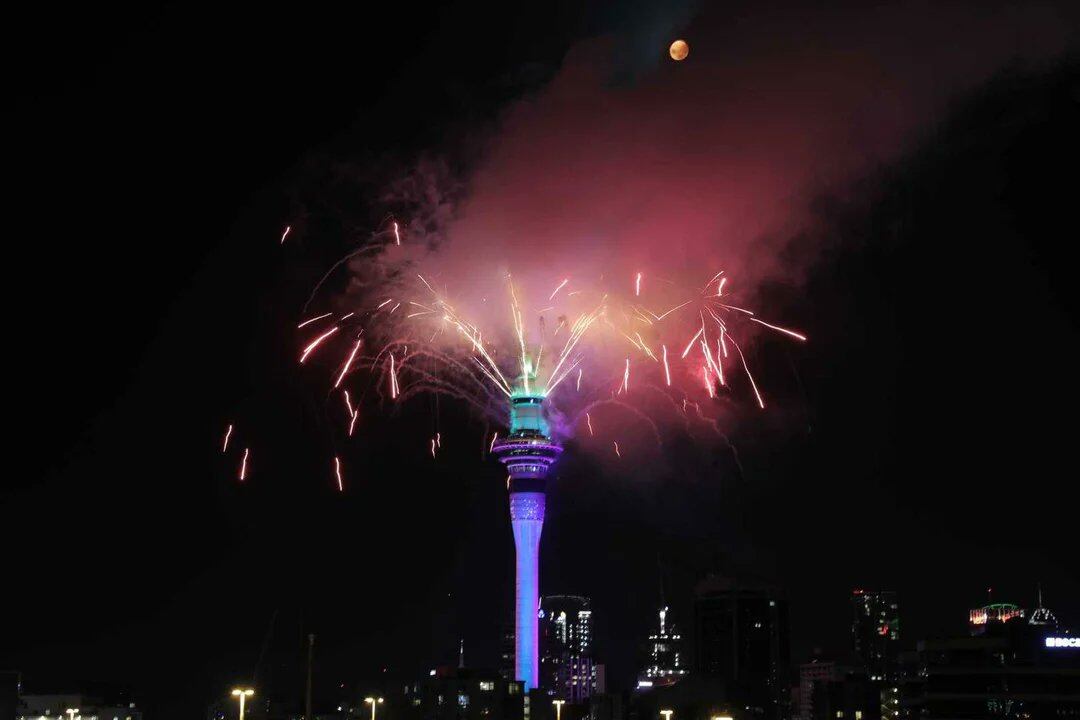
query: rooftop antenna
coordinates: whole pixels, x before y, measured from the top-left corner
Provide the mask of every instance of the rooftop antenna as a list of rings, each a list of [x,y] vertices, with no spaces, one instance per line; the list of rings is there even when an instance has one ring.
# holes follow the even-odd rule
[[[657,559],[659,583],[660,599],[661,606],[666,606],[666,600],[664,584],[664,577],[661,553],[657,551]]]

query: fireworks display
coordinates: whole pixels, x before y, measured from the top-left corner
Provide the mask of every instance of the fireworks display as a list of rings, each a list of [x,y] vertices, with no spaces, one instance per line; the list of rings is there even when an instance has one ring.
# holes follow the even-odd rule
[[[396,274],[394,282],[350,282],[344,292],[329,290],[334,272],[367,279],[369,267],[386,264],[378,252],[400,247],[402,231],[395,220],[380,247],[365,247],[337,264],[314,290],[309,305],[324,304],[335,309],[306,314],[297,320],[298,364],[324,374],[328,394],[339,393],[344,411],[340,416],[340,430],[347,439],[357,433],[361,399],[372,396],[376,402],[401,403],[426,392],[459,399],[496,426],[505,424],[509,399],[518,395],[541,395],[563,421],[553,424],[553,435],[564,440],[579,428],[592,437],[598,432],[589,409],[608,398],[628,405],[640,387],[662,388],[681,408],[719,397],[722,389],[738,402],[738,391],[730,387],[731,378],[740,373],[746,380],[747,400],[764,410],[767,401],[743,349],[756,328],[795,341],[806,341],[804,334],[758,317],[757,312],[740,305],[736,282],[722,269],[706,274],[695,287],[668,281],[642,282],[647,273],[639,270],[622,279],[562,273],[543,286],[534,273],[525,280],[506,273],[494,278],[450,277]],[[437,429],[425,442],[427,453],[436,459],[443,442]],[[344,492],[341,459],[334,454],[333,483]],[[610,438],[609,452],[622,457],[617,438]],[[221,451],[227,451],[232,425],[227,430]],[[248,473],[246,451],[239,478]],[[478,297],[467,297],[470,288],[481,288]]]

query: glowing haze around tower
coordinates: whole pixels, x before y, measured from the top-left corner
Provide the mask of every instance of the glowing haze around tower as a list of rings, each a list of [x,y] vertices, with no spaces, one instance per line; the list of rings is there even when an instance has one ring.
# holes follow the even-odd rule
[[[538,627],[539,585],[538,570],[539,548],[545,510],[547,470],[561,452],[561,448],[550,439],[547,423],[543,416],[543,395],[515,394],[511,399],[510,431],[508,436],[495,444],[494,451],[509,470],[509,506],[516,551],[515,620],[515,678],[524,681],[526,691],[538,686]]]

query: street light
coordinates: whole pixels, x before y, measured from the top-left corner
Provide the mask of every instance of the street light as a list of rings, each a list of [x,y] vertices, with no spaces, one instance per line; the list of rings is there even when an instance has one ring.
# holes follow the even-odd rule
[[[553,704],[556,708],[556,720],[561,720],[561,709],[564,703],[565,705],[565,700],[554,700]]]
[[[371,720],[375,720],[376,714],[376,708],[377,704],[381,704],[384,702],[384,698],[380,697],[377,698],[373,697],[365,697],[364,702],[371,705]]]
[[[246,698],[250,697],[254,695],[254,690],[250,688],[235,688],[231,691],[231,695],[238,698],[239,702],[239,720],[244,720]]]
[[[670,720],[672,715],[674,714],[674,710],[670,709],[660,709],[660,714],[664,716],[664,720]]]

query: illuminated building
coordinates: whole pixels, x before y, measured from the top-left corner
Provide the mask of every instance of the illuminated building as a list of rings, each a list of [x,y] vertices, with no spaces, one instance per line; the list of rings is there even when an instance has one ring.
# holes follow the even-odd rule
[[[961,718],[1080,718],[1080,642],[1058,646],[1057,639],[1076,640],[1076,636],[1065,631],[1016,621],[1011,619],[990,626],[992,630],[981,635],[919,642],[917,648],[917,664],[913,682],[905,685],[902,700],[902,711],[906,717]]]
[[[669,608],[665,606],[658,610],[658,629],[648,636],[648,664],[639,675],[637,689],[641,690],[673,684],[686,675],[686,660],[682,651],[682,638],[669,617]]]
[[[971,634],[976,635],[981,635],[995,632],[998,627],[1015,620],[1019,620],[1025,617],[1025,610],[1016,605],[1009,603],[993,603],[982,607],[969,610],[969,623]]]
[[[1056,629],[1059,623],[1053,612],[1043,606],[1041,583],[1037,589],[1037,607],[1031,614],[1028,620],[1029,625],[1038,626],[1042,626],[1052,629]]]
[[[853,618],[852,631],[853,646],[855,653],[862,662],[871,680],[891,680],[895,676],[899,651],[900,627],[898,604],[895,591],[870,591],[856,588],[852,595]]]
[[[539,686],[538,637],[539,580],[538,575],[539,548],[546,503],[546,476],[549,468],[561,452],[561,448],[549,438],[549,431],[543,413],[543,397],[534,395],[515,395],[511,400],[510,432],[507,436],[494,443],[493,451],[506,466],[508,471],[509,507],[516,551],[515,609],[514,616],[515,654],[515,679],[524,681],[526,691]]]
[[[405,687],[405,703],[399,717],[403,716],[406,720],[524,720],[525,694],[521,681],[506,681],[499,672],[456,667],[433,669],[428,676]]]
[[[603,691],[598,686],[597,669],[592,654],[592,612],[589,600],[582,596],[545,596],[541,601],[540,617],[542,626],[540,642],[541,651],[540,666],[540,687],[557,699],[576,704],[586,702],[594,692]]]
[[[787,605],[777,588],[761,583],[743,581],[711,574],[696,589],[694,604],[694,671],[704,677],[720,681],[727,688],[730,698],[760,717],[773,718],[782,716],[790,699],[787,680],[789,652]]]
[[[134,703],[107,703],[100,699],[79,694],[58,694],[56,695],[22,695],[18,709],[17,720],[38,720],[43,717],[49,720],[102,720],[142,720],[141,711],[136,708]]]
[[[899,657],[900,624],[898,603],[895,591],[855,589],[852,595],[853,620],[852,629],[853,648],[865,671],[865,682],[858,683],[850,682],[853,686],[844,697],[844,702],[857,704],[861,702],[862,693],[872,691],[863,687],[866,682],[877,685],[880,695],[880,712],[874,714],[887,719],[897,718],[899,714],[899,698],[897,689],[899,677],[898,661]]]

